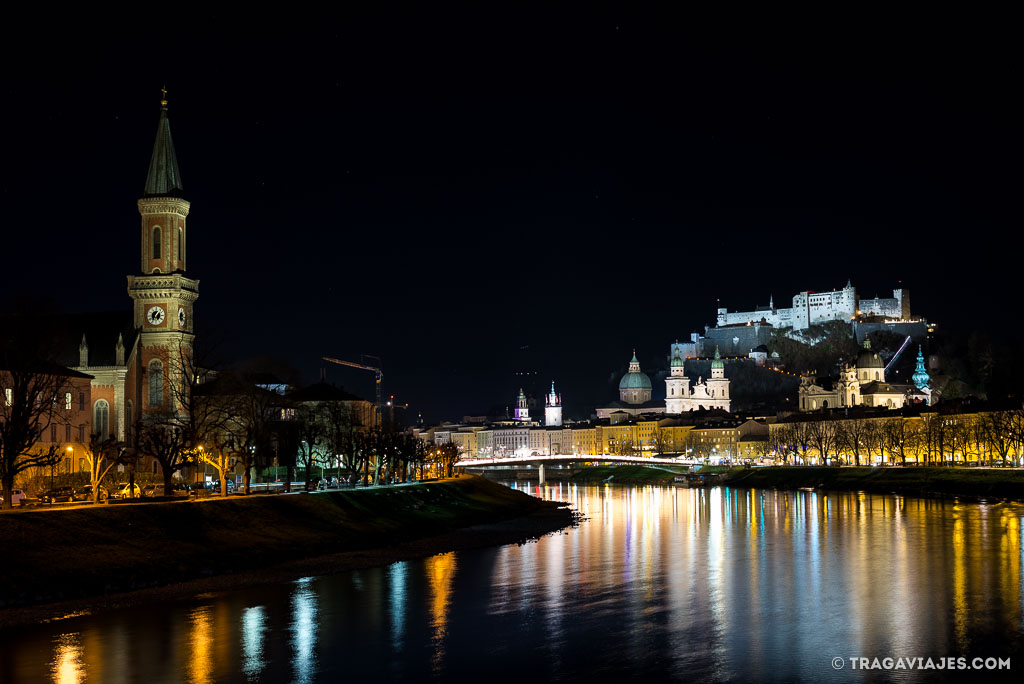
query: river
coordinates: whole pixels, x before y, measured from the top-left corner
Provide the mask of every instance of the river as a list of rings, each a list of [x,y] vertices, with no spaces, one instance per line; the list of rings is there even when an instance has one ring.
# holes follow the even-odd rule
[[[0,633],[0,682],[183,682],[540,681],[602,682],[611,680],[812,681],[929,681],[971,674],[993,681],[1024,670],[1024,553],[1021,503],[985,504],[865,494],[596,485],[517,483],[510,485],[546,499],[569,501],[587,518],[577,527],[526,544],[446,554],[377,568],[69,618]],[[995,667],[984,673],[932,669],[951,658],[954,667]]]

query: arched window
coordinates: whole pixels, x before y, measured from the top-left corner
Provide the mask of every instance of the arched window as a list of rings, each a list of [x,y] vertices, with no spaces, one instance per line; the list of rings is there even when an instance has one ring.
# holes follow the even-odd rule
[[[149,406],[163,406],[163,388],[162,365],[161,361],[154,359],[149,363]]]
[[[102,439],[107,437],[109,433],[109,405],[106,400],[100,399],[94,403],[93,432]]]
[[[153,227],[152,252],[152,259],[161,259],[161,231],[159,226]]]
[[[179,226],[178,231],[177,258],[180,265],[183,260],[183,231]]]
[[[66,392],[65,394],[64,409],[70,411],[72,407],[72,395],[70,392]]]

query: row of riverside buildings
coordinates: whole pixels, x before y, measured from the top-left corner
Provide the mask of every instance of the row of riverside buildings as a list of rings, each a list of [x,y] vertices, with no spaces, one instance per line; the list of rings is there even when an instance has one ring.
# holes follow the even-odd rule
[[[774,464],[861,464],[985,464],[1024,465],[1024,408],[1018,403],[994,407],[986,402],[945,404],[941,408],[922,405],[894,410],[862,406],[838,410],[760,417],[732,415],[718,410],[674,417],[653,414],[613,419],[600,419],[557,426],[522,425],[510,422],[487,425],[445,424],[415,431],[421,439],[434,444],[456,443],[463,459],[498,459],[516,456],[570,456],[588,460],[621,455],[676,457],[686,462]]]

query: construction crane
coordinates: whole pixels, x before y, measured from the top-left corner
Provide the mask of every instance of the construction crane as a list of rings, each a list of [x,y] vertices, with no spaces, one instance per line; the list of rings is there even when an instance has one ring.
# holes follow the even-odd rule
[[[379,426],[382,418],[381,414],[382,410],[382,390],[381,386],[383,373],[380,368],[358,363],[347,361],[325,356],[321,360],[345,366],[371,371],[376,374],[376,402],[377,412],[376,419]]]

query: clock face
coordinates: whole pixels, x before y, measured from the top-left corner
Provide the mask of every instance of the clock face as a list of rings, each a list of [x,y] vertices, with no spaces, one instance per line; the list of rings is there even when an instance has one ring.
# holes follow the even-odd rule
[[[147,314],[147,319],[150,324],[155,325],[160,325],[164,320],[165,316],[163,308],[159,306],[155,306],[150,308]]]
[[[180,307],[178,313],[178,321],[180,327],[184,327],[186,320],[186,315],[184,307]]]

